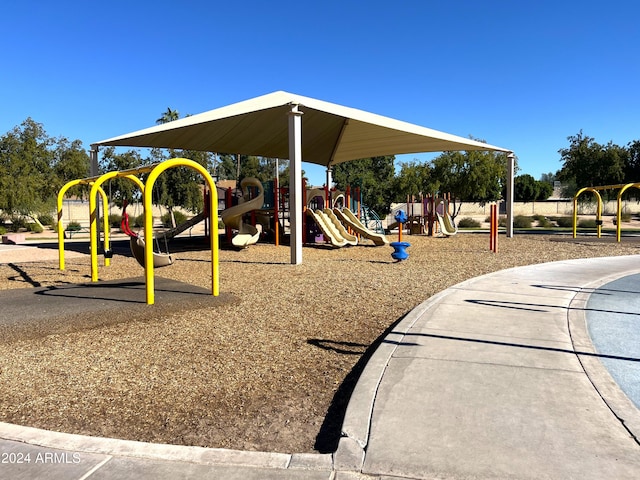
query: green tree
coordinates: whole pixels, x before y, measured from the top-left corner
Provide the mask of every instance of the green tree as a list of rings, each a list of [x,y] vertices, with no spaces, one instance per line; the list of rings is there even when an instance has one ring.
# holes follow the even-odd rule
[[[352,187],[360,187],[363,198],[363,203],[376,211],[379,215],[387,215],[390,210],[390,205],[394,198],[393,188],[394,184],[394,156],[379,156],[341,163],[333,167],[333,179],[338,189],[344,190],[348,185]]]
[[[432,161],[434,183],[439,191],[443,193],[451,193],[452,197],[462,202],[470,202],[484,204],[491,201],[499,200],[502,196],[503,188],[506,184],[507,166],[507,157],[504,153],[481,151],[458,151],[454,152],[445,152]],[[461,203],[455,213],[459,211]]]
[[[514,178],[514,193],[515,201],[528,202],[546,200],[553,192],[553,187],[547,182],[539,181],[535,180],[533,176],[526,174],[518,176]]]
[[[172,110],[169,106],[166,111],[156,120],[156,124],[162,124],[170,122],[179,119],[179,112],[176,110]]]
[[[42,205],[55,195],[57,182],[52,168],[54,160],[54,151],[55,141],[47,135],[42,125],[28,117],[22,124],[0,138],[0,209],[11,217],[25,215],[40,209]]]
[[[401,163],[400,171],[395,178],[393,189],[394,193],[394,199],[400,202],[405,201],[407,196],[418,196],[416,195],[431,193],[434,189],[431,164],[425,163],[421,163],[415,160],[413,162]]]
[[[592,138],[584,135],[581,130],[578,134],[567,138],[570,144],[568,148],[563,148],[559,150],[563,164],[562,168],[558,173],[558,177],[564,184],[575,185],[577,189],[585,187],[618,184],[624,180],[627,167],[628,153],[625,149],[610,142],[604,146],[599,144]],[[566,193],[573,195],[575,191]]]
[[[128,170],[140,167],[145,163],[142,158],[139,152],[135,150],[129,150],[122,153],[116,153],[114,147],[108,147],[102,152],[100,168],[102,174],[113,171],[119,171]],[[139,187],[129,179],[119,178],[112,178],[107,184],[103,186],[110,198],[117,206],[122,207],[124,200],[133,201],[141,201],[141,193]]]
[[[626,167],[625,172],[625,183],[636,183],[640,182],[640,140],[634,140],[627,145],[627,152],[628,154]]]
[[[90,158],[86,151],[82,146],[81,141],[77,140],[70,142],[63,137],[58,140],[54,150],[53,172],[56,179],[56,191],[69,181],[88,177],[90,172]],[[90,191],[88,185],[80,185],[68,190],[68,194],[83,197]]]

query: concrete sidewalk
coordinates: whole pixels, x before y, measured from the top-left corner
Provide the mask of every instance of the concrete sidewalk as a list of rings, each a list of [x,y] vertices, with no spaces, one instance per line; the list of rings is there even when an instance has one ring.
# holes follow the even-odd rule
[[[615,278],[640,272],[640,256],[558,262],[507,270],[466,281],[426,301],[397,325],[368,364],[350,402],[343,427],[346,437],[342,439],[335,457],[336,467],[378,477],[472,479],[614,479],[640,478],[640,447],[636,439],[640,431],[640,413],[619,390],[601,364],[585,330],[585,304],[593,289]]]
[[[0,478],[57,479],[163,479],[185,478],[350,480],[371,478],[444,479],[621,479],[640,478],[640,414],[609,375],[587,333],[586,318],[590,313],[615,312],[616,289],[593,290],[613,280],[640,272],[640,256],[558,262],[512,269],[472,279],[438,294],[417,307],[394,328],[368,362],[349,403],[338,450],[333,455],[248,452],[153,444],[62,434],[0,423]],[[610,295],[605,312],[586,303],[593,294]],[[640,291],[640,285],[625,283],[625,293]]]

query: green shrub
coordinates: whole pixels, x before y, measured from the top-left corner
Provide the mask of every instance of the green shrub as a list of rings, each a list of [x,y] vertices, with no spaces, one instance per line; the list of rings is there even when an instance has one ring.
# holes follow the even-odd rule
[[[549,219],[543,216],[542,217],[542,218],[537,219],[537,226],[543,228],[553,228],[554,226],[553,222]]]
[[[44,230],[44,228],[38,224],[36,223],[29,223],[27,226],[27,230],[33,233],[42,233]]]
[[[528,216],[520,215],[516,215],[513,220],[513,224],[515,228],[531,228],[532,226],[532,218]]]
[[[533,220],[538,222],[538,223],[546,221],[547,219],[544,215],[540,214],[534,214],[532,217]]]
[[[559,227],[564,228],[569,228],[573,227],[573,217],[569,216],[561,216],[557,217],[553,217],[552,219],[556,222]]]
[[[465,218],[460,219],[458,223],[458,227],[461,228],[478,228],[482,225],[478,221],[472,218],[468,217],[463,217]]]
[[[130,219],[130,227],[139,228],[144,228],[144,214],[141,214],[135,217],[131,218]]]
[[[177,225],[184,223],[187,219],[186,215],[179,211],[174,210],[174,216],[176,224]],[[170,212],[165,213],[167,214],[162,215],[161,219],[162,225],[166,228],[172,228],[171,216]]]
[[[21,230],[22,229],[26,229],[28,225],[26,220],[24,217],[20,216],[14,216],[10,218],[12,222],[9,228],[11,232],[17,232]]]
[[[80,224],[76,221],[70,221],[66,228],[67,231],[78,231],[82,228]]]
[[[630,222],[632,219],[632,215],[629,213],[622,213],[621,216],[621,221],[624,222]]]
[[[53,227],[55,225],[56,221],[55,221],[53,216],[49,214],[41,214],[39,215],[38,216],[38,221],[43,225],[49,226]]]
[[[0,226],[0,235],[3,235],[7,233],[7,229],[3,226]]]
[[[121,223],[122,217],[121,215],[117,214],[110,214],[108,218],[109,225],[113,228],[119,228]]]
[[[591,219],[580,219],[577,226],[580,228],[596,228],[596,222],[595,218]]]

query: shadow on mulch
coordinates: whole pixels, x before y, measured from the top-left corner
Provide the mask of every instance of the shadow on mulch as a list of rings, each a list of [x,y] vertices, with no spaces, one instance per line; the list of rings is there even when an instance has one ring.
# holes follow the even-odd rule
[[[365,345],[349,342],[339,342],[323,339],[309,339],[306,343],[328,350],[347,355],[363,354],[338,388],[329,407],[314,444],[314,449],[321,453],[333,453],[337,450],[339,441],[342,435],[341,429],[349,401],[359,379],[367,364],[378,347],[404,317],[404,315],[392,323],[363,353],[362,350]]]

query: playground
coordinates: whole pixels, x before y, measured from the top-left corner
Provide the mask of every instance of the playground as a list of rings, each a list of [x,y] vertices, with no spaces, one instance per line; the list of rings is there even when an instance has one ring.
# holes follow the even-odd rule
[[[89,288],[103,293],[90,298],[88,310],[76,310],[76,300],[67,297],[69,308],[38,321],[65,326],[56,331],[34,327],[27,329],[4,325],[0,351],[0,421],[66,432],[165,443],[282,452],[329,452],[336,448],[345,404],[371,346],[392,324],[425,299],[468,278],[515,266],[565,259],[639,254],[640,244],[631,239],[620,244],[596,238],[573,238],[569,235],[517,235],[509,240],[500,235],[498,253],[490,252],[488,234],[461,234],[448,238],[409,235],[408,261],[394,262],[390,248],[364,244],[348,248],[304,247],[305,264],[291,266],[288,247],[259,243],[243,250],[225,249],[220,250],[220,298],[211,296],[211,254],[204,240],[200,248],[174,248],[175,263],[156,271],[156,305],[145,305],[143,291],[137,303],[122,292],[142,285],[144,272],[129,250],[128,242],[114,242],[111,266],[99,268],[99,282]],[[26,258],[0,265],[0,293],[3,302],[20,294],[22,303],[29,302],[27,292],[65,293],[81,284],[90,286],[91,268],[86,242],[72,243],[64,272],[59,270],[57,260],[37,261],[33,249],[24,249]],[[49,243],[37,250],[56,248]],[[175,296],[170,300],[163,296],[167,291]]]

